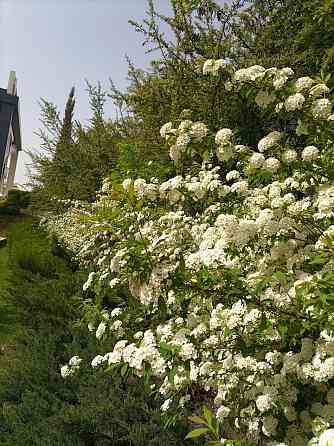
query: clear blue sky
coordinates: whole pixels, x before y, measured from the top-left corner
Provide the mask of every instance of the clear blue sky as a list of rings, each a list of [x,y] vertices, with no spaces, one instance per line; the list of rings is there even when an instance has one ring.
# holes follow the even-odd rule
[[[23,145],[25,149],[39,149],[39,139],[34,133],[40,127],[38,101],[42,97],[56,104],[63,110],[70,88],[74,85],[76,89],[76,119],[86,120],[89,115],[85,79],[93,83],[100,81],[104,87],[109,87],[108,78],[112,78],[118,87],[126,88],[127,65],[124,55],[129,55],[137,67],[148,67],[151,55],[145,55],[145,50],[142,46],[142,37],[128,23],[129,18],[140,21],[144,18],[147,5],[146,0],[0,0],[0,87],[6,88],[10,70],[15,70],[18,80],[18,93],[20,97]],[[25,164],[29,162],[29,157],[21,152],[16,175],[16,183],[25,183]],[[169,0],[156,0],[157,9],[165,14],[169,11]],[[112,116],[113,111],[111,106],[105,108],[108,116]]]

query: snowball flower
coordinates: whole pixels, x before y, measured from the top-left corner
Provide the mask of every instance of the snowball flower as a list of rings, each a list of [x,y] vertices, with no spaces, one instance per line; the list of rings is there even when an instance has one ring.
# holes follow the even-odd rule
[[[231,187],[231,192],[243,193],[247,192],[248,188],[248,182],[244,180],[234,183]]]
[[[101,189],[103,193],[107,193],[110,189],[111,185],[108,179],[104,179],[106,180],[103,180],[102,188]]]
[[[172,399],[167,399],[161,406],[161,410],[162,412],[166,412],[169,408],[172,402]]]
[[[231,81],[226,81],[228,82],[225,82],[224,86],[226,91],[231,91],[233,87],[233,85]]]
[[[297,158],[297,152],[295,150],[289,149],[284,152],[282,156],[282,160],[287,163],[290,163],[296,160]]]
[[[108,311],[106,310],[102,310],[101,313],[102,320],[103,318],[106,321],[108,321],[110,317],[110,315]]]
[[[305,101],[305,97],[300,93],[296,93],[296,94],[290,96],[286,99],[285,103],[285,107],[287,111],[293,111],[302,109],[302,107]]]
[[[264,156],[262,153],[254,153],[251,157],[249,161],[250,166],[254,168],[261,168],[263,165],[265,161],[265,157]]]
[[[67,365],[63,365],[65,366],[62,366],[60,371],[62,378],[66,378],[66,377],[71,375],[72,373],[73,375],[73,370],[71,370],[71,368]]]
[[[212,59],[209,59],[205,61],[203,65],[203,74],[205,75],[209,73],[213,72],[214,68],[214,62],[216,62]]]
[[[132,179],[128,178],[126,179],[122,182],[122,186],[125,191],[128,191],[131,185],[132,181]]]
[[[331,114],[332,106],[331,102],[327,99],[319,99],[313,102],[312,113],[315,119],[327,119],[330,114]]]
[[[104,356],[98,355],[95,357],[94,357],[91,363],[91,366],[94,368],[103,363],[105,360]]]
[[[229,172],[226,174],[226,181],[228,181],[228,182],[232,180],[237,179],[240,177],[240,173],[238,171],[234,170]]]
[[[278,159],[271,157],[267,159],[266,158],[265,165],[266,169],[274,173],[278,170],[280,166],[280,162]]]
[[[230,413],[230,408],[226,406],[220,406],[217,410],[216,414],[217,418],[223,419],[224,418],[228,417],[228,416]]]
[[[91,272],[88,277],[87,281],[84,283],[83,287],[83,291],[87,291],[85,290],[89,289],[93,282],[93,280],[96,274],[95,272]]]
[[[101,322],[98,327],[96,331],[96,337],[97,339],[101,339],[103,335],[105,332],[106,328],[106,324],[105,322]]]
[[[265,395],[260,395],[256,400],[256,405],[258,409],[261,413],[265,412],[271,409],[274,403],[272,397],[268,394],[263,394]]]
[[[121,329],[122,325],[122,321],[118,320],[117,320],[111,325],[110,329],[116,331]]]
[[[215,143],[218,145],[224,145],[229,143],[231,138],[233,134],[232,130],[228,128],[223,128],[216,133],[215,139]]]
[[[208,132],[208,128],[207,127],[204,123],[200,122],[195,122],[197,123],[192,124],[191,128],[190,133],[193,137],[200,140],[206,136]]]
[[[216,60],[215,61],[215,70],[217,71],[225,65],[225,63],[224,59],[218,59]]]
[[[319,438],[319,441],[318,446],[334,446],[334,429],[329,429],[325,431],[324,431]]]
[[[309,95],[315,98],[323,95],[329,93],[330,90],[329,89],[325,84],[321,83],[316,85],[310,90]]]
[[[114,308],[111,312],[110,315],[111,317],[115,317],[119,316],[122,312],[122,309],[117,307],[118,308]]]
[[[191,120],[183,120],[180,124],[178,128],[180,131],[181,132],[189,131],[190,130],[193,123]]]
[[[314,80],[307,76],[306,77],[302,77],[297,79],[295,83],[295,88],[297,92],[301,92],[302,91],[307,90],[313,86]]]
[[[261,152],[265,152],[265,151],[279,143],[280,140],[282,135],[281,133],[277,131],[273,131],[259,141],[258,146],[258,150]]]
[[[71,366],[78,367],[79,365],[82,361],[82,359],[78,356],[73,356],[69,361],[69,365]]]
[[[213,59],[210,59],[206,60],[203,66],[203,74],[205,75],[209,73],[211,73],[216,76],[220,68],[222,68],[225,64],[225,63],[223,59],[219,59],[215,60]]]
[[[161,127],[160,132],[161,137],[166,138],[167,134],[170,133],[173,128],[172,122],[168,122]]]
[[[284,103],[282,102],[278,102],[280,103],[276,104],[275,108],[275,112],[278,113],[283,109],[284,105]]]
[[[311,161],[316,160],[319,156],[319,150],[314,146],[306,146],[302,152],[302,159],[305,161]]]
[[[139,198],[144,196],[147,184],[145,179],[139,178],[135,180],[133,186],[137,196]]]
[[[183,133],[179,135],[176,140],[176,145],[180,150],[184,150],[187,147],[191,140],[190,136],[187,134]]]
[[[123,178],[123,198],[133,191],[146,199],[133,209],[123,200],[109,202],[106,196],[99,192],[93,205],[64,200],[70,209],[60,217],[56,234],[64,244],[74,238],[78,246],[74,253],[87,271],[88,280],[85,287],[95,288],[103,296],[113,294],[129,295],[131,299],[122,299],[121,308],[114,308],[112,299],[105,302],[108,306],[98,314],[87,309],[84,318],[98,347],[87,362],[95,373],[102,373],[102,368],[116,366],[115,372],[120,373],[124,364],[139,378],[147,374],[149,388],[163,396],[161,410],[182,416],[185,403],[191,398],[190,410],[198,401],[197,394],[202,394],[223,426],[222,435],[229,437],[228,442],[239,439],[265,446],[306,446],[313,434],[312,445],[334,446],[334,333],[331,329],[334,315],[329,306],[319,313],[316,306],[317,289],[332,269],[330,256],[324,256],[324,265],[314,265],[311,261],[318,250],[330,250],[334,231],[334,181],[322,171],[322,147],[331,136],[332,122],[315,120],[312,115],[317,107],[322,114],[326,106],[326,88],[307,77],[290,80],[291,69],[268,69],[257,66],[237,72],[236,78],[241,82],[249,82],[252,93],[249,99],[264,107],[276,98],[267,110],[282,101],[282,120],[272,119],[273,127],[263,133],[257,145],[250,147],[235,144],[235,133],[221,124],[210,137],[218,154],[199,166],[196,159],[186,164],[179,175],[165,181],[157,178]],[[177,125],[165,124],[160,131],[174,160],[183,157],[183,149],[197,141],[205,141],[210,131],[204,123],[191,121],[189,111],[183,111]],[[302,107],[296,132],[307,135],[307,147],[293,144],[298,117],[286,134],[275,131],[275,123],[285,126],[287,111]],[[77,355],[57,367],[59,376],[73,376],[84,363]],[[299,329],[298,343],[291,350],[285,336],[293,335],[294,327]],[[206,65],[206,70],[214,74],[221,63],[211,59]],[[290,321],[286,335],[278,328],[288,313]],[[307,221],[313,219],[317,230],[313,232]],[[116,212],[103,212],[106,205]],[[233,90],[242,86],[233,80]],[[158,197],[159,203],[150,202]]]
[[[286,82],[288,79],[290,75],[291,77],[294,73],[292,69],[290,68],[285,68],[278,70],[276,69],[273,81],[273,85],[275,89],[279,89],[283,87],[283,86]]]
[[[318,199],[316,203],[319,211],[318,217],[320,218],[333,216],[334,214],[334,187],[332,186],[324,185],[319,188],[319,190]]]
[[[189,359],[194,359],[197,357],[197,353],[195,348],[193,344],[191,343],[186,343],[188,344],[184,344],[181,346],[180,355],[181,357],[186,360]],[[181,317],[182,321],[183,323],[183,319]]]
[[[119,279],[117,278],[113,278],[115,279],[110,280],[109,284],[110,288],[114,288],[119,282]]]
[[[258,78],[263,76],[265,72],[266,71],[264,67],[257,65],[255,65],[245,69],[240,69],[235,72],[234,77],[235,81],[240,82],[254,81]]]

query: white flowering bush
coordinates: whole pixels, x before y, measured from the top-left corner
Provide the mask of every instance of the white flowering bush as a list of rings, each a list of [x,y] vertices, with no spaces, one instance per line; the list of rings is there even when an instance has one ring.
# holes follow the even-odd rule
[[[88,329],[101,341],[101,349],[91,363],[93,369],[102,367],[126,375],[134,374],[149,382],[152,390],[164,398],[161,410],[172,420],[205,404],[210,427],[199,428],[193,436],[214,432],[213,440],[232,444],[242,439],[250,444],[272,446],[328,445],[333,444],[334,406],[334,282],[333,265],[334,243],[334,173],[333,169],[334,135],[332,104],[327,86],[321,81],[306,77],[295,80],[293,70],[255,66],[237,71],[230,76],[226,89],[236,92],[273,116],[273,126],[254,147],[244,146],[233,129],[223,128],[213,133],[203,122],[184,121],[164,124],[160,131],[179,174],[165,181],[128,178],[118,185],[106,180],[98,200],[87,210],[78,209],[49,223],[66,243],[67,220],[76,239],[76,255],[90,272],[83,291],[98,294],[101,311],[88,312]],[[222,62],[208,61],[204,66],[204,74],[218,75],[225,67]],[[80,357],[63,369],[63,375],[73,374],[80,365]],[[292,132],[282,132],[279,123],[292,121]],[[196,416],[193,421],[199,425],[204,420]],[[210,420],[210,412],[215,411],[215,417]]]

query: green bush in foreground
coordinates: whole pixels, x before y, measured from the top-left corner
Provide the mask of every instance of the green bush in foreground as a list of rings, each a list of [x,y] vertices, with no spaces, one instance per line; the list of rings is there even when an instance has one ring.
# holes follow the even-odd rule
[[[9,191],[7,197],[0,201],[0,215],[20,215],[22,210],[27,208],[30,203],[30,192],[19,190],[14,189]]]
[[[80,446],[128,445],[141,446],[152,445],[180,445],[184,434],[164,429],[159,420],[158,408],[160,404],[149,396],[144,397],[142,388],[135,381],[129,382],[121,378],[116,379],[104,373],[92,374],[90,367],[82,369],[79,377],[64,381],[61,376],[59,365],[65,362],[72,352],[85,349],[85,353],[96,351],[96,339],[87,339],[86,330],[78,326],[72,329],[74,321],[80,314],[80,297],[82,286],[82,277],[80,272],[73,273],[65,261],[51,254],[51,244],[39,229],[30,224],[21,223],[14,226],[10,232],[9,241],[10,264],[14,273],[10,281],[9,291],[11,303],[17,308],[17,316],[22,326],[22,334],[17,336],[15,350],[2,357],[0,380],[0,444],[8,446],[45,445]]]
[[[139,377],[152,384],[165,400],[160,408],[170,423],[205,405],[209,407],[216,424],[216,429],[199,428],[204,440],[239,445],[242,438],[250,446],[325,446],[334,442],[334,324],[333,316],[334,286],[334,201],[333,150],[334,132],[333,95],[326,83],[331,77],[321,72],[319,78],[295,77],[292,68],[267,68],[257,65],[236,71],[222,59],[209,59],[203,65],[203,76],[210,74],[213,84],[220,76],[231,95],[236,94],[253,104],[276,124],[253,145],[245,144],[238,130],[224,127],[216,131],[204,122],[185,119],[165,123],[160,130],[178,175],[163,182],[141,178],[124,178],[121,184],[106,180],[98,201],[85,207],[74,202],[63,217],[48,221],[50,230],[71,247],[80,246],[75,254],[90,271],[83,289],[99,296],[95,312],[88,309],[89,330],[102,342],[89,362],[96,371],[102,368],[108,373]],[[85,356],[62,367],[63,378],[71,378],[85,363]]]

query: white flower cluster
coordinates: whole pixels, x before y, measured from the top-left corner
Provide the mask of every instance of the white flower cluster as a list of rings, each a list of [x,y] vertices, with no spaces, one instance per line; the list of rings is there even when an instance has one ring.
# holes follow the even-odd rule
[[[164,400],[161,411],[181,413],[188,405],[191,409],[204,401],[209,402],[221,422],[222,435],[228,439],[245,438],[254,444],[270,446],[330,445],[333,440],[334,408],[334,327],[332,304],[333,264],[334,187],[324,166],[322,155],[325,145],[331,142],[326,129],[332,124],[323,118],[331,108],[318,97],[327,94],[327,90],[308,77],[293,80],[291,69],[270,69],[257,66],[235,72],[232,82],[236,84],[250,83],[276,97],[283,103],[281,113],[293,112],[308,125],[307,146],[291,142],[282,131],[272,131],[259,141],[256,149],[235,143],[237,133],[227,127],[216,131],[213,151],[219,166],[204,163],[163,182],[140,179],[125,179],[121,187],[109,185],[88,212],[84,210],[86,230],[77,246],[79,259],[91,272],[84,286],[85,291],[103,289],[116,298],[125,296],[120,307],[103,311],[98,319],[90,322],[89,330],[108,350],[92,358],[91,367],[119,366],[138,376],[150,376]],[[161,128],[161,134],[174,149],[172,159],[180,161],[187,150],[209,145],[210,136],[205,124],[184,120],[178,126],[168,123]],[[74,361],[61,370],[64,377],[74,372],[78,364]],[[54,220],[53,229],[61,234],[66,231],[66,223]],[[76,210],[66,221],[72,225],[75,218],[80,228],[80,219]],[[206,73],[214,72],[211,61],[206,67]]]
[[[222,59],[216,59],[218,60],[211,59],[207,59],[203,66],[203,73],[204,75],[209,74],[217,75],[219,71],[225,64],[224,60]]]
[[[305,101],[305,97],[300,93],[296,93],[296,94],[290,96],[286,99],[285,103],[285,107],[287,111],[293,111],[302,109],[303,105]]]
[[[63,365],[60,370],[61,375],[64,379],[65,378],[75,373],[75,372],[79,367],[79,366],[82,361],[82,359],[77,356],[73,356],[69,361],[70,362],[66,365]]]
[[[261,153],[266,151],[270,148],[278,144],[281,138],[281,133],[277,131],[273,131],[259,141],[258,145],[258,149]]]
[[[242,88],[245,83],[256,86],[258,89],[255,99],[256,104],[262,108],[266,108],[272,105],[277,113],[282,111],[284,107],[287,112],[294,112],[302,110],[309,110],[315,120],[329,120],[334,119],[332,114],[332,105],[329,99],[324,96],[329,95],[330,89],[323,83],[318,83],[309,77],[302,77],[295,80],[291,79],[294,73],[290,68],[286,68],[278,69],[274,67],[267,69],[259,65],[255,65],[248,68],[237,70],[229,83],[229,90]],[[283,100],[282,95],[286,86],[290,86],[290,91],[292,90],[296,93],[287,95]]]
[[[207,126],[201,122],[196,122],[194,123],[190,120],[183,120],[179,125],[177,129],[173,128],[173,124],[170,122],[163,125],[160,130],[160,134],[170,145],[170,149],[169,154],[171,159],[176,162],[180,161],[184,152],[192,141],[200,142],[207,134],[208,132]]]

